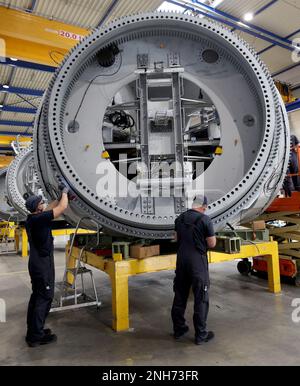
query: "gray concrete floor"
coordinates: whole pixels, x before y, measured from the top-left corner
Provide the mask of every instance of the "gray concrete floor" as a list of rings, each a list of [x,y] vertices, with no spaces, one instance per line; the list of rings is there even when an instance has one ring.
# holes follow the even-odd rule
[[[1,255],[0,260],[0,298],[5,300],[7,308],[7,323],[0,323],[0,365],[7,365],[243,365],[299,365],[300,351],[300,323],[294,323],[291,316],[294,309],[291,305],[292,299],[300,297],[300,290],[290,285],[283,285],[283,292],[279,296],[267,292],[267,280],[252,277],[243,277],[236,271],[236,262],[210,265],[211,279],[209,327],[216,335],[215,339],[204,346],[196,346],[193,342],[192,315],[193,301],[190,297],[187,313],[187,320],[191,328],[189,334],[178,343],[170,336],[171,330],[170,310],[173,296],[172,289],[173,271],[167,271],[130,278],[130,321],[132,329],[128,332],[116,333],[111,330],[111,291],[109,279],[105,273],[95,270],[95,277],[98,291],[103,305],[99,311],[92,307],[50,314],[47,325],[59,336],[56,344],[34,348],[28,348],[24,341],[27,302],[31,293],[29,277],[27,271],[27,261],[16,255]],[[61,280],[64,267],[64,251],[62,246],[55,249],[56,271],[57,279]]]

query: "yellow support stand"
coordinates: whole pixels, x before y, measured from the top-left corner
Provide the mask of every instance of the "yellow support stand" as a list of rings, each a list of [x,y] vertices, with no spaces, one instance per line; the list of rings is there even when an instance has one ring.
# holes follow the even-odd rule
[[[92,252],[84,251],[82,257],[83,262],[96,268],[106,273],[110,276],[112,287],[112,313],[113,317],[112,324],[112,328],[116,331],[121,331],[128,330],[129,326],[129,309],[128,286],[128,278],[131,276],[164,270],[171,270],[176,268],[176,254],[156,256],[143,259],[134,259],[120,260],[120,256],[114,255],[112,259],[99,256]],[[269,285],[269,290],[275,294],[281,291],[279,267],[278,247],[276,242],[270,242],[264,242],[247,245],[242,245],[240,253],[234,254],[229,254],[214,252],[209,252],[209,263],[215,263],[259,256],[263,256],[268,257],[268,263],[269,273],[268,277]],[[71,268],[75,267],[76,261],[80,254],[80,248],[73,247],[72,253],[67,266]],[[66,257],[69,253],[69,244],[66,250]]]
[[[28,245],[28,239],[25,227],[21,226],[19,226],[16,230],[15,235],[16,251],[19,252],[20,250],[20,237],[21,239],[21,254],[22,258],[24,258],[28,257],[28,250],[29,252]],[[52,230],[52,235],[53,237],[70,235],[75,233],[75,229],[71,228],[66,228],[68,229],[60,229]],[[82,234],[93,233],[96,231],[91,231],[84,229],[78,229],[77,234]]]
[[[21,248],[22,256],[23,258],[28,256],[28,237],[27,235],[26,230],[23,226],[22,228],[21,234],[22,244],[22,250]]]
[[[210,251],[208,255],[208,259],[209,263],[215,263],[247,258],[258,257],[260,256],[267,257],[268,265],[268,280],[269,288],[270,292],[277,293],[281,291],[280,275],[279,262],[278,243],[274,241],[267,242],[253,243],[246,245],[245,244],[241,246],[241,252],[236,254],[228,254]]]

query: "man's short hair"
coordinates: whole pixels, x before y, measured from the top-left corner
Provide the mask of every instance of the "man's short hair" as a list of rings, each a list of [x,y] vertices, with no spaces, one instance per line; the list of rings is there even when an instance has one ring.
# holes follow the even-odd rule
[[[193,201],[192,207],[195,208],[206,206],[208,205],[208,201],[206,196],[204,195],[197,195]]]

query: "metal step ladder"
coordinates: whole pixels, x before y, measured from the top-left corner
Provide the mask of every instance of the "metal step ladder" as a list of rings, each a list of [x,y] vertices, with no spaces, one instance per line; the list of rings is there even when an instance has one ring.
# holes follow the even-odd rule
[[[58,311],[84,307],[91,306],[95,306],[99,309],[101,302],[98,297],[92,270],[87,268],[82,260],[83,254],[88,246],[88,244],[81,248],[79,256],[77,260],[77,264],[75,268],[69,268],[68,265],[70,258],[72,255],[74,244],[75,238],[81,223],[83,219],[88,219],[93,222],[93,220],[86,217],[82,217],[78,222],[75,231],[73,235],[69,252],[66,262],[66,266],[64,274],[62,283],[58,284],[59,292],[58,307],[52,307],[50,312],[54,312]],[[94,298],[88,296],[85,292],[86,287],[84,283],[84,276],[89,276],[91,281],[94,294]],[[97,244],[99,244],[99,226],[95,223],[97,227]],[[81,284],[81,290],[79,293],[78,283],[78,278],[80,278]],[[69,300],[73,300],[73,304],[69,305],[65,305],[65,302]],[[69,275],[73,275],[73,280],[71,284],[68,280]],[[78,300],[81,297],[86,301],[82,302],[78,302]]]

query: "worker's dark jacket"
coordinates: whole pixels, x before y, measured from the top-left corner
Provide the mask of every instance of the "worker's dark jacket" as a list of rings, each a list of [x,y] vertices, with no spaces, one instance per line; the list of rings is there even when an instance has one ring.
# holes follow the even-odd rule
[[[44,326],[46,318],[50,310],[52,301],[54,296],[54,286],[55,276],[53,251],[54,247],[53,242],[53,238],[51,232],[51,222],[53,219],[53,210],[35,214],[29,215],[25,224],[26,229],[30,246],[30,253],[28,266],[32,285],[32,294],[29,302],[27,316],[27,334],[26,338],[30,341],[40,341],[44,335]]]
[[[215,235],[211,219],[206,215],[192,209],[179,216],[175,222],[175,230],[177,233],[178,248],[177,257],[177,266],[185,265],[189,265],[196,275],[198,272],[201,277],[208,272],[207,249],[206,237],[211,237]]]
[[[51,222],[53,219],[53,212],[52,210],[46,211],[39,214],[34,214],[28,215],[25,225],[28,237],[30,247],[29,270],[31,276],[40,277],[47,281],[49,274],[54,270],[53,259],[53,239],[51,231]]]

